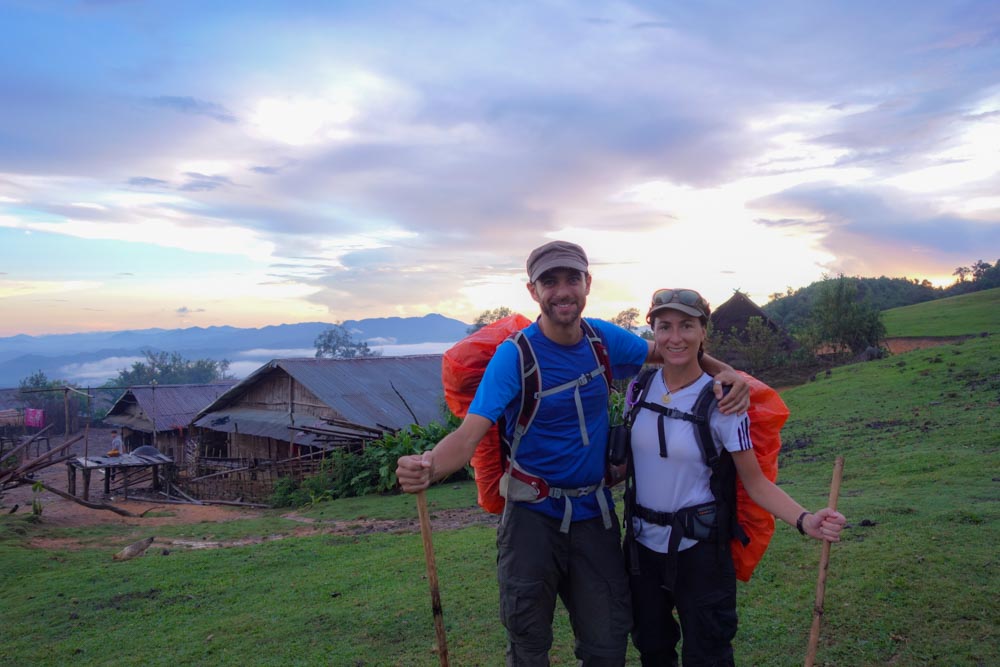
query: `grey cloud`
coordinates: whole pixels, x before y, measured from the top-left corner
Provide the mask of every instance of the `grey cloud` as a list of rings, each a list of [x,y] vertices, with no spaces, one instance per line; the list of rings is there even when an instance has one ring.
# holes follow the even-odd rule
[[[178,188],[180,191],[191,192],[195,192],[212,191],[224,186],[230,186],[234,185],[231,179],[225,176],[217,175],[207,175],[194,172],[186,172],[185,175],[189,180]]]
[[[110,221],[116,216],[116,209],[112,208],[108,208],[101,210],[89,207],[85,207],[61,204],[61,203],[50,204],[39,202],[32,204],[31,209],[38,211],[53,214],[66,219]]]
[[[953,259],[971,256],[983,248],[1000,248],[1000,214],[993,220],[972,220],[959,215],[935,210],[920,199],[906,193],[886,188],[870,189],[813,184],[796,187],[752,203],[752,208],[769,208],[793,212],[788,218],[758,220],[764,225],[789,228],[799,226],[823,233],[822,245],[837,256],[861,258],[868,266],[877,266],[886,253],[902,260],[937,255]]]
[[[384,311],[387,306],[419,303],[429,294],[437,301],[459,301],[464,299],[462,292],[465,287],[477,284],[484,275],[504,275],[523,276],[524,270],[523,258],[532,247],[543,239],[520,239],[508,248],[482,249],[485,244],[466,241],[464,245],[434,244],[417,244],[355,251],[342,257],[340,267],[325,267],[322,276],[298,279],[302,282],[318,287],[319,291],[306,298],[310,301],[325,306],[333,313],[349,309],[359,311],[370,309]]]
[[[194,219],[214,219],[226,223],[232,223],[269,233],[273,242],[281,248],[279,254],[293,258],[315,252],[316,246],[315,236],[357,233],[366,229],[365,221],[334,215],[308,195],[293,199],[286,197],[282,205],[245,202],[233,196],[226,198],[232,191],[225,191],[219,201],[166,204],[165,208],[189,215]],[[220,186],[212,181],[193,180],[188,190],[194,192],[213,190]],[[274,198],[283,198],[276,194]]]
[[[127,184],[131,186],[145,188],[149,187],[156,188],[162,188],[169,187],[169,182],[164,180],[150,177],[133,177],[127,180]]]
[[[183,113],[206,116],[223,123],[232,124],[236,122],[236,117],[222,105],[187,96],[161,96],[152,98],[148,101],[155,106],[174,110]]]
[[[183,306],[176,309],[175,313],[182,316],[194,313],[206,312],[205,309],[200,308],[192,309],[186,306]]]
[[[637,30],[656,30],[671,29],[672,27],[669,23],[660,21],[645,21],[632,24],[631,28]]]
[[[966,63],[984,58],[939,46],[963,42],[941,32],[943,8],[925,6],[907,30],[898,30],[899,12],[873,6],[862,23],[856,13],[810,5],[787,13],[734,5],[724,25],[713,11],[697,11],[674,4],[627,3],[608,7],[599,18],[587,18],[579,8],[503,8],[505,23],[515,29],[550,25],[548,31],[525,29],[516,49],[492,41],[486,49],[481,19],[500,8],[411,14],[406,43],[397,49],[363,48],[395,30],[360,21],[367,34],[352,37],[360,63],[412,92],[412,107],[367,110],[353,128],[359,137],[324,148],[280,149],[248,139],[226,106],[190,97],[144,98],[149,104],[181,113],[149,113],[148,106],[123,103],[110,95],[76,96],[63,86],[26,82],[0,116],[9,137],[31,136],[21,145],[0,141],[0,162],[22,168],[52,165],[97,178],[134,162],[127,173],[158,173],[156,159],[172,165],[201,154],[194,148],[211,132],[212,145],[236,150],[253,173],[267,176],[238,191],[227,177],[193,174],[180,186],[190,203],[170,205],[196,222],[212,217],[269,233],[280,257],[314,258],[317,237],[337,237],[384,225],[417,233],[419,244],[401,241],[395,253],[348,254],[345,269],[309,268],[323,275],[321,299],[338,302],[338,279],[371,291],[381,279],[394,288],[438,280],[392,269],[418,262],[444,266],[453,290],[484,266],[505,267],[503,257],[519,258],[548,232],[561,227],[646,229],[671,224],[671,219],[607,202],[620,188],[649,179],[707,187],[725,181],[763,152],[765,139],[748,128],[750,118],[772,118],[783,106],[840,107],[845,117],[811,138],[816,144],[849,150],[842,162],[888,171],[895,164],[909,162],[950,135],[956,114],[968,114],[988,72],[974,72]],[[862,199],[860,193],[785,193],[784,204],[822,211],[829,244],[883,224],[885,239],[906,228],[899,197]],[[767,224],[796,225],[798,212],[779,212]],[[167,187],[168,182],[140,176],[128,182],[134,187]],[[802,169],[793,161],[762,165],[768,172]],[[908,56],[932,43],[939,45],[913,61]],[[775,39],[775,34],[809,34],[809,39]],[[845,34],[860,37],[850,50],[843,47]],[[223,123],[191,123],[190,113]],[[679,38],[666,40],[663,28],[673,27]],[[964,230],[970,221],[941,219]],[[928,222],[925,244],[932,243],[934,225]],[[873,105],[868,111],[851,114],[851,107]],[[56,110],[74,109],[67,121]],[[517,261],[508,270],[524,271]]]
[[[91,179],[119,180],[123,165],[134,172],[148,170],[151,164],[189,157],[194,154],[206,134],[212,132],[214,141],[224,142],[239,133],[236,125],[193,127],[181,114],[150,114],[146,105],[102,91],[89,92],[77,86],[67,86],[58,80],[42,79],[28,81],[6,80],[4,104],[0,106],[0,126],[4,127],[4,136],[0,143],[0,160],[8,173],[47,172],[70,176],[78,175]],[[5,75],[0,62],[0,76]]]

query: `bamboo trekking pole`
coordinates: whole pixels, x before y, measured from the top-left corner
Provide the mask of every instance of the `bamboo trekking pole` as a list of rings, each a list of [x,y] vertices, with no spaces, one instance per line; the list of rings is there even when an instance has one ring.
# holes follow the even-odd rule
[[[447,646],[436,566],[431,535],[431,527],[425,492],[420,490],[416,495],[418,512],[426,564],[427,575],[431,593],[433,615],[437,640],[439,660],[442,667],[448,667],[449,663]]]
[[[823,540],[816,590],[816,596],[810,633],[805,661],[805,667],[813,667],[817,649],[821,622],[824,611],[825,586],[830,554],[831,542]],[[829,509],[836,510],[844,465],[844,460],[843,456],[838,456],[835,462],[828,504]]]

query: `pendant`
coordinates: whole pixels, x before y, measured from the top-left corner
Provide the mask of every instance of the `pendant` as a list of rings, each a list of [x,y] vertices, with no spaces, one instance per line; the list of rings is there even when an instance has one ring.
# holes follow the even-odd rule
[[[668,392],[664,394],[663,395],[661,400],[663,404],[669,404],[671,400],[671,394]]]

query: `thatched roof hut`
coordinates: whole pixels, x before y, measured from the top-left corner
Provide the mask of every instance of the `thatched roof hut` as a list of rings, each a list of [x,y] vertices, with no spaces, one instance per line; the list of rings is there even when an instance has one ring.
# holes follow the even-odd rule
[[[743,343],[748,342],[746,331],[748,323],[752,317],[758,317],[772,331],[779,337],[781,348],[787,351],[794,350],[797,344],[783,328],[768,317],[764,311],[739,290],[735,290],[733,296],[714,310],[711,315],[711,323],[714,330],[721,333],[725,336],[734,336]]]

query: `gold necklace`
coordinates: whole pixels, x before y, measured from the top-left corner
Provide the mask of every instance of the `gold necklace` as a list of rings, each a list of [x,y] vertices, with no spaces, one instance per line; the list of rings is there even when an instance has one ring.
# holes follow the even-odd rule
[[[666,378],[661,369],[661,378],[665,388],[665,392],[662,397],[661,401],[665,405],[670,403],[672,398],[672,394],[679,392],[694,384],[701,376],[700,374],[691,381],[680,387],[673,392],[670,391]]]

